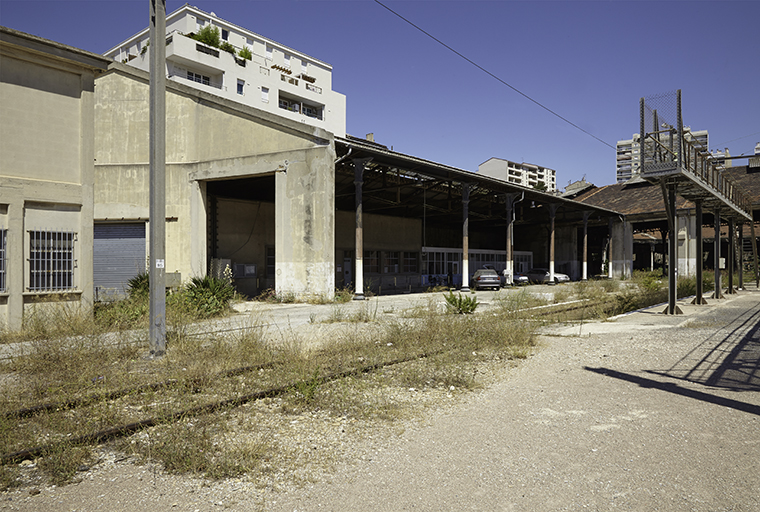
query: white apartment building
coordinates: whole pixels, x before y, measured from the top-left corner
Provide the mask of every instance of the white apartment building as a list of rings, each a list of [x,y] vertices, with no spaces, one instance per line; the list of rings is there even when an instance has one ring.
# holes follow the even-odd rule
[[[640,174],[640,135],[637,133],[632,135],[632,139],[624,140],[619,140],[616,145],[616,183],[623,183]],[[684,129],[686,140],[693,140],[702,145],[707,151],[709,138],[707,130],[695,131],[691,131],[690,127],[685,127]]]
[[[346,96],[332,90],[332,65],[280,44],[195,7],[187,4],[166,16],[166,71],[168,79],[296,121],[324,129],[338,136],[345,136]],[[106,57],[149,71],[149,29],[147,28],[104,53]],[[207,26],[217,27],[220,35],[220,47],[214,47],[189,37]],[[241,56],[239,52],[244,49],[250,50],[250,59]]]
[[[478,172],[485,175],[515,184],[527,187],[533,188],[540,183],[546,184],[546,192],[552,193],[556,192],[556,171],[548,168],[528,163],[518,163],[498,158],[493,157],[478,166]]]

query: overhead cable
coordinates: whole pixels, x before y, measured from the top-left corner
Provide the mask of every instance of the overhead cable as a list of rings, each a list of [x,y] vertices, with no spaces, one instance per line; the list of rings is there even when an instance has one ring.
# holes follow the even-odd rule
[[[449,50],[509,88],[553,115],[612,149],[616,149],[614,146],[603,140],[569,120],[513,86],[453,48],[387,6],[378,0],[373,0],[378,4],[407,23]]]

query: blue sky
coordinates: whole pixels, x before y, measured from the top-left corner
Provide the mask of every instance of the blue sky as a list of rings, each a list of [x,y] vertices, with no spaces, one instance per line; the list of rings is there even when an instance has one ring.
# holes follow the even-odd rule
[[[732,155],[752,152],[760,137],[760,1],[383,1],[392,9],[504,81],[610,145],[639,131],[639,98],[682,89],[684,125],[709,130],[711,149],[728,147]],[[555,168],[559,188],[583,177],[599,186],[615,182],[615,150],[561,120],[489,76],[373,1],[221,1],[195,0],[190,4],[333,65],[333,88],[347,96],[347,132],[361,138],[372,131],[376,140],[398,151],[472,171],[491,156]],[[2,25],[101,54],[148,25],[149,0],[48,1],[26,0],[0,0],[0,21]],[[168,13],[185,2],[167,1]]]

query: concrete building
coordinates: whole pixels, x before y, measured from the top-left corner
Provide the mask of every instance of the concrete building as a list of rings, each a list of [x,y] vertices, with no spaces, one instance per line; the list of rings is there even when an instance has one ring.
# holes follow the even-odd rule
[[[107,67],[109,60],[101,56],[0,26],[0,194],[0,328],[21,329],[25,312],[33,307],[51,304],[92,304],[92,282],[94,115],[94,80]]]
[[[518,163],[498,158],[493,157],[478,166],[478,173],[502,180],[507,182],[525,187],[534,188],[538,185],[542,184],[546,186],[545,191],[552,193],[556,192],[556,171],[551,169],[533,164],[525,163]]]
[[[640,135],[637,133],[632,135],[632,138],[627,140],[619,140],[616,145],[616,183],[623,183],[639,175],[640,173]],[[707,130],[695,131],[691,131],[690,127],[685,127],[686,137],[696,141],[706,149],[709,148],[709,139]],[[667,138],[666,133],[662,137]]]
[[[344,95],[332,90],[332,69],[331,65],[248,30],[195,7],[187,4],[166,16],[166,72],[169,79],[212,94],[343,136],[345,135],[346,100]],[[128,64],[144,71],[149,71],[149,30],[146,28],[104,53],[114,61]],[[219,48],[201,42],[190,37],[210,28],[218,30],[220,42]]]
[[[334,226],[335,222],[334,143],[330,132],[221,97],[178,81],[167,81],[166,194],[166,272],[183,281],[206,274],[217,263],[231,266],[235,271],[239,291],[251,295],[270,285],[282,293],[331,295],[334,291]],[[98,79],[96,91],[95,188],[95,286],[106,292],[119,290],[129,274],[136,274],[144,263],[146,224],[149,217],[149,74],[126,64],[111,63],[108,72]],[[116,255],[133,255],[117,262]]]

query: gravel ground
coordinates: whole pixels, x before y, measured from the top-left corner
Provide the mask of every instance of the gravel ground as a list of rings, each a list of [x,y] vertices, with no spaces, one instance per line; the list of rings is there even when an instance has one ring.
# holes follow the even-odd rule
[[[296,418],[293,424],[277,434],[299,439],[293,453],[319,468],[323,446],[341,446],[334,460],[326,457],[322,469],[304,473],[298,486],[277,473],[263,486],[243,479],[214,482],[165,474],[157,468],[118,460],[105,451],[99,464],[84,472],[79,483],[63,487],[28,488],[0,494],[0,510],[40,511],[249,510],[285,511],[520,510],[618,510],[760,511],[760,335],[758,328],[760,293],[751,290],[709,306],[683,306],[684,316],[669,317],[652,310],[626,315],[609,322],[554,326],[545,330],[537,354],[513,368],[503,364],[493,369],[492,385],[473,394],[436,390],[415,398],[432,406],[424,418],[397,422],[391,428],[310,414]]]

